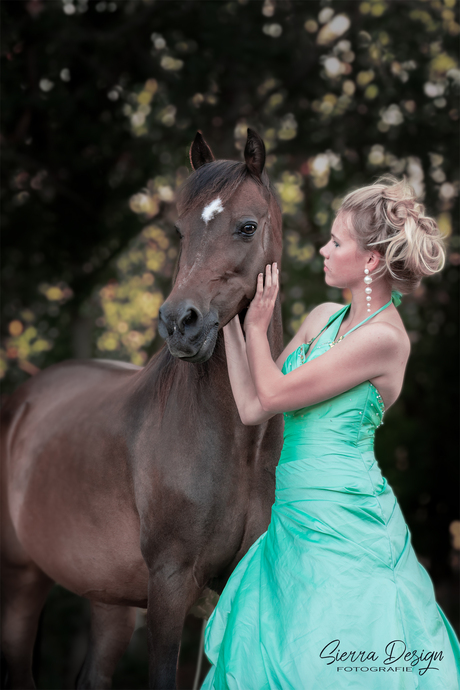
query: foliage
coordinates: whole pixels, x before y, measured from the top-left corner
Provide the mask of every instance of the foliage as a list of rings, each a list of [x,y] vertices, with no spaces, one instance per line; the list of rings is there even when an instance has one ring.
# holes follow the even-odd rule
[[[156,333],[155,324],[159,309],[164,300],[164,295],[155,285],[155,273],[161,272],[170,276],[172,272],[172,260],[177,256],[176,247],[170,247],[170,242],[165,233],[159,226],[149,225],[142,232],[129,249],[124,252],[116,262],[120,280],[113,279],[99,291],[100,301],[104,316],[96,319],[96,325],[103,329],[96,342],[97,350],[102,353],[114,353],[122,359],[130,359],[134,364],[143,365],[147,360],[147,353],[145,347],[150,344]]]

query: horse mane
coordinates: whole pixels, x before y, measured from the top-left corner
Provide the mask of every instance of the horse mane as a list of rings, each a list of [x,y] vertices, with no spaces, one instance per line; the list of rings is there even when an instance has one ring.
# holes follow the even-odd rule
[[[182,185],[177,193],[177,206],[180,216],[196,208],[204,205],[217,196],[221,198],[222,203],[225,203],[245,180],[250,179],[267,190],[270,196],[274,199],[281,211],[280,200],[264,169],[261,178],[252,175],[245,162],[226,160],[218,160],[203,165],[191,174]]]

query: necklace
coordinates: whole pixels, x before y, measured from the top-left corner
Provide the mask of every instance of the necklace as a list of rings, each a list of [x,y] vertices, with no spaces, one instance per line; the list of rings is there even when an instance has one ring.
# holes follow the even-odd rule
[[[330,349],[332,347],[339,342],[344,338],[344,335],[341,335],[339,338],[331,342],[329,345]]]

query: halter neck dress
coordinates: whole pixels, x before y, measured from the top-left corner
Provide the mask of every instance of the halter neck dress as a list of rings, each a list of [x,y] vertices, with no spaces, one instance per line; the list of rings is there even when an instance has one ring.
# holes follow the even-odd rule
[[[231,575],[205,628],[205,652],[212,665],[200,690],[460,690],[460,645],[453,628],[436,602],[432,581],[414,553],[409,531],[393,491],[382,474],[374,454],[374,435],[384,416],[384,405],[378,390],[367,380],[349,390],[323,402],[285,413],[284,443],[276,472],[276,490],[269,528],[255,541]],[[284,375],[327,351],[335,339],[350,305],[346,305],[330,318],[312,351],[311,342],[300,345],[285,361],[282,368]],[[392,303],[399,305],[401,295],[395,291],[387,304],[348,332],[346,336]]]

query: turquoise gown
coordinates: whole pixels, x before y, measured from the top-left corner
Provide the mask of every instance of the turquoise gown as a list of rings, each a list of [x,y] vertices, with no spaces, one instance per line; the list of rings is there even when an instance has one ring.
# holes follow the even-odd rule
[[[453,629],[436,602],[432,580],[417,559],[411,543],[411,536],[397,501],[374,456],[374,433],[382,421],[385,406],[377,389],[367,380],[355,387],[323,402],[285,413],[284,445],[276,471],[276,493],[268,529],[254,542],[231,575],[205,628],[205,652],[212,665],[200,690],[414,690],[458,690],[460,682],[460,645]],[[350,305],[346,305],[329,319],[315,347],[309,352],[311,342],[300,346],[286,358],[281,371],[285,374],[327,351],[336,336]],[[395,291],[383,310],[393,302],[398,306],[401,295]]]

